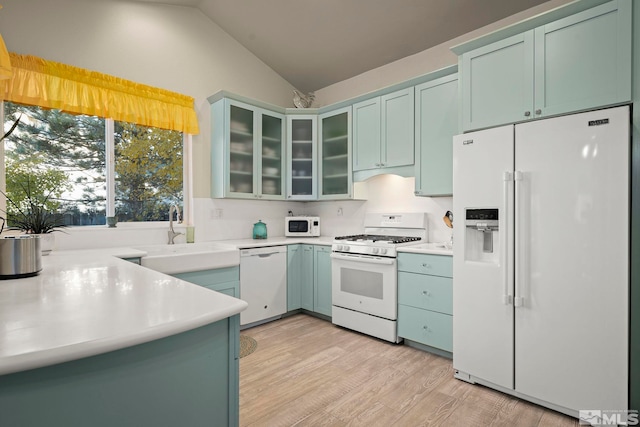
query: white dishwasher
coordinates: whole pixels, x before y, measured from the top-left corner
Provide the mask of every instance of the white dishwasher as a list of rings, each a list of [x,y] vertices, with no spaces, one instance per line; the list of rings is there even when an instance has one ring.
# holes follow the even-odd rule
[[[284,314],[287,309],[287,250],[286,245],[245,249],[240,250],[240,298],[249,304],[247,309],[240,314],[240,324],[245,325],[278,316]]]

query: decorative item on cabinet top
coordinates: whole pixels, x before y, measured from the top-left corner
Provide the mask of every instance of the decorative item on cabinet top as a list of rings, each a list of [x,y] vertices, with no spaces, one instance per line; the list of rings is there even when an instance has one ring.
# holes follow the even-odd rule
[[[294,95],[293,100],[295,107],[300,108],[310,108],[315,98],[314,92],[310,92],[305,95],[297,90],[293,90]]]

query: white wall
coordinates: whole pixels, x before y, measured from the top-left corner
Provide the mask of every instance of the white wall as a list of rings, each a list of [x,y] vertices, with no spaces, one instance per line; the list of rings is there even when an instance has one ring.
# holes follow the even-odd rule
[[[420,212],[428,212],[428,241],[433,242],[442,242],[449,241],[451,237],[451,230],[446,227],[442,218],[447,211],[452,209],[452,197],[431,198],[414,196],[414,178],[406,178],[395,175],[384,174],[373,177],[362,183],[357,184],[365,186],[364,192],[368,194],[367,201],[340,201],[310,202],[306,204],[305,212],[309,215],[319,215],[322,220],[321,226],[322,234],[332,236],[355,234],[363,231],[365,213],[371,212],[380,213]],[[342,209],[342,216],[337,212]]]

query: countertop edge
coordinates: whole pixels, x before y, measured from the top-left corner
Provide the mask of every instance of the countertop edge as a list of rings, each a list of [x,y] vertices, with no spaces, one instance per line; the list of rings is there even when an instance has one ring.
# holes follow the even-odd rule
[[[230,297],[230,305],[213,313],[209,313],[198,317],[142,330],[125,336],[111,337],[85,342],[29,353],[24,353],[13,356],[5,356],[0,361],[0,375],[4,375],[59,364],[135,346],[141,344],[189,331],[221,320],[237,314],[246,309],[249,305],[245,301]]]

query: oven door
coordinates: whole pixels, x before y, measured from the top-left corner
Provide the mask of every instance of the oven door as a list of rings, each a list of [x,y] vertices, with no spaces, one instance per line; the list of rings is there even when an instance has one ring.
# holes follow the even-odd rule
[[[391,320],[397,320],[397,273],[396,259],[381,257],[333,252],[331,256],[332,260],[332,305],[357,311]]]

